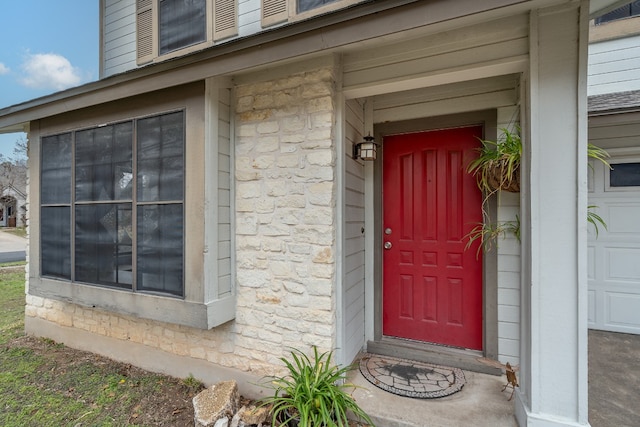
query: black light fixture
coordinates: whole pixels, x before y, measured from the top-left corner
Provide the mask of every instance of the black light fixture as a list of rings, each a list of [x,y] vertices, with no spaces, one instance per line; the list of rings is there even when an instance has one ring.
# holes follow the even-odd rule
[[[367,161],[372,161],[376,159],[377,153],[377,148],[378,144],[376,143],[374,138],[370,134],[364,137],[364,141],[353,145],[352,159],[359,159]]]

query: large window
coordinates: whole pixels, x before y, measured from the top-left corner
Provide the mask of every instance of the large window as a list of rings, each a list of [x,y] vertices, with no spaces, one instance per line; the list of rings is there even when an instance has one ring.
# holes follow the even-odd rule
[[[185,135],[184,112],[176,112],[42,138],[41,193],[41,257],[42,275],[66,279],[71,281],[180,296],[184,296],[183,277],[183,238],[184,158]]]

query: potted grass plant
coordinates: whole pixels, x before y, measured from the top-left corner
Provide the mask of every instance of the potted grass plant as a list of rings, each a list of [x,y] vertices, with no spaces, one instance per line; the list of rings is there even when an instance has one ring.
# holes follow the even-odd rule
[[[298,350],[291,351],[291,358],[280,358],[285,364],[287,371],[285,375],[271,378],[264,386],[273,389],[274,393],[262,400],[262,405],[271,405],[272,421],[272,427],[317,427],[342,426],[347,427],[349,423],[347,418],[349,413],[370,425],[374,425],[368,415],[358,406],[350,392],[355,389],[355,385],[345,383],[347,373],[352,366],[340,367],[332,364],[332,352],[319,353],[318,349],[314,345],[312,358]]]
[[[467,242],[466,249],[472,246],[473,242],[480,240],[481,244],[478,249],[490,249],[500,236],[512,234],[520,241],[520,222],[518,217],[513,221],[490,222],[484,204],[488,201],[490,196],[501,191],[520,192],[520,167],[522,151],[522,144],[520,136],[520,128],[516,126],[514,132],[506,128],[501,129],[501,137],[496,141],[482,139],[478,157],[468,164],[467,171],[476,176],[478,187],[484,192],[483,207],[484,223],[477,224],[467,236]],[[608,161],[609,155],[607,151],[589,142],[587,148],[587,157],[601,162],[606,166],[610,167]],[[594,226],[596,238],[599,232],[599,226],[607,228],[605,221],[594,211],[598,206],[589,205],[587,211],[587,221]]]

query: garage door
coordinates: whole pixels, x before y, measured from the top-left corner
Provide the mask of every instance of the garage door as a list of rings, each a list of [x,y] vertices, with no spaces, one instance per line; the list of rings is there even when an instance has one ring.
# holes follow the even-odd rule
[[[640,153],[627,153],[623,156],[612,157],[610,162],[614,170],[609,170],[603,165],[596,163],[591,170],[589,186],[589,205],[598,206],[593,210],[604,219],[607,225],[606,231],[601,225],[597,237],[593,225],[589,224],[588,252],[589,280],[589,327],[593,329],[640,334]]]

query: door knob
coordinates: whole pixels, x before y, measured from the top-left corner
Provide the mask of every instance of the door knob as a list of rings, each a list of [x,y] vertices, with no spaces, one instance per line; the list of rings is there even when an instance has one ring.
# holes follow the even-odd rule
[[[387,249],[387,250],[392,248],[392,243],[387,241],[387,242],[384,243],[384,248]]]

